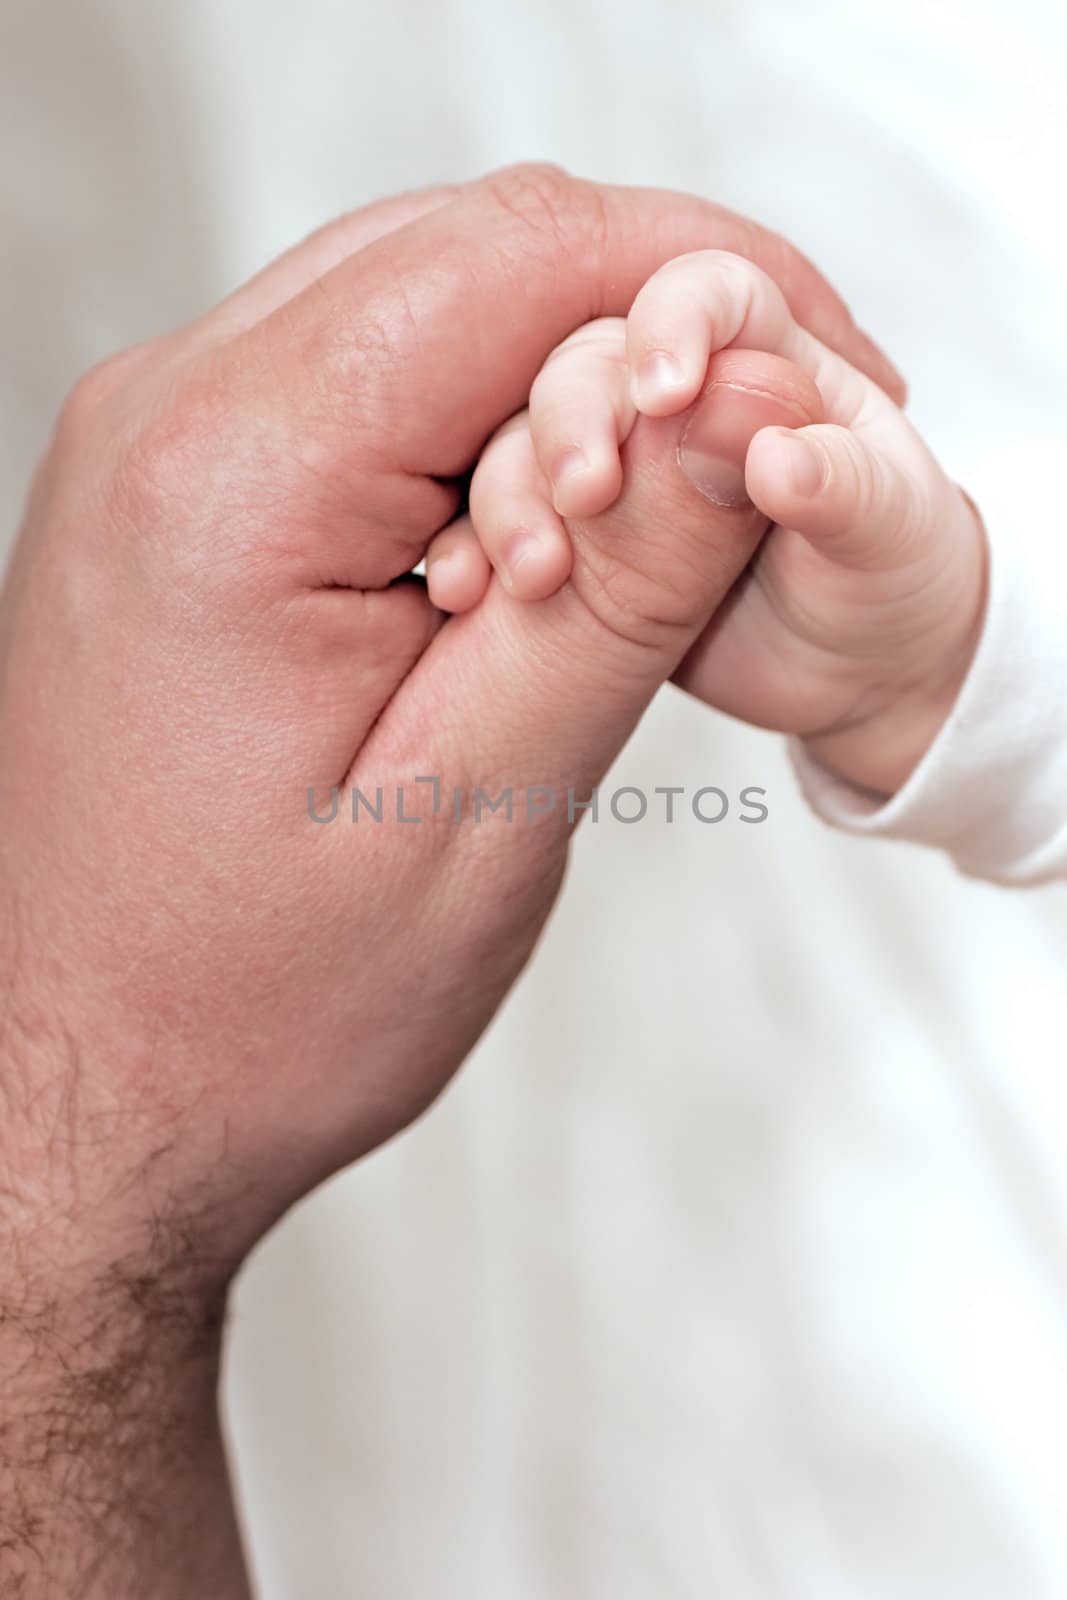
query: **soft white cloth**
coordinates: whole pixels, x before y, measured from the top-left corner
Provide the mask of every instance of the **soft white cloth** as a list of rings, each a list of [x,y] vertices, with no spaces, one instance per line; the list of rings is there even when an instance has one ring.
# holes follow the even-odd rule
[[[1035,884],[1067,876],[1067,556],[1062,499],[1067,478],[1067,439],[1052,439],[1001,451],[970,479],[970,490],[982,510],[990,543],[989,595],[983,630],[973,664],[956,703],[940,733],[905,785],[888,801],[838,779],[809,754],[801,741],[790,741],[790,753],[804,794],[823,820],[862,837],[907,840],[944,849],[964,873],[1004,884]]]

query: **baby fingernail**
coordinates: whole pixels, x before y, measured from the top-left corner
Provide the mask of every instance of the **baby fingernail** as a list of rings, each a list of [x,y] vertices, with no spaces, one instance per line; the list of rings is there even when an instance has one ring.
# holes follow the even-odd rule
[[[788,491],[800,497],[814,497],[823,485],[825,474],[825,460],[820,449],[809,440],[791,432],[785,432],[779,446],[785,483]]]
[[[644,357],[638,370],[635,399],[638,406],[653,403],[679,390],[682,386],[684,376],[681,365],[677,358],[665,351],[653,351]]]
[[[502,550],[500,576],[506,589],[511,590],[519,573],[532,562],[536,563],[541,553],[543,546],[540,536],[528,530],[520,530],[513,534],[506,542]]]
[[[556,462],[553,477],[554,488],[557,494],[568,483],[584,474],[588,470],[589,462],[583,450],[576,448],[563,452]]]

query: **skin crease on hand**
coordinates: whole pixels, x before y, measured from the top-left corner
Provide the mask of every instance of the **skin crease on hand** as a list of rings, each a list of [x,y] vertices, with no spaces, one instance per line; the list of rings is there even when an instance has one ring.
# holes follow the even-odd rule
[[[657,688],[679,665],[746,564],[765,526],[752,508],[709,508],[676,465],[682,418],[641,419],[626,445],[627,488],[608,516],[573,525],[575,574],[551,602],[523,610],[500,595],[446,626],[408,573],[459,505],[460,480],[493,430],[520,406],[547,351],[591,316],[622,314],[648,273],[679,252],[712,244],[751,255],[775,275],[800,319],[899,394],[899,380],[811,267],[780,240],[702,200],[584,184],[552,168],[525,166],[461,187],[383,202],[318,234],[192,327],[106,362],[74,390],[38,474],[0,608],[0,1206],[11,1248],[0,1270],[0,1587],[5,1594],[230,1598],[246,1592],[213,1403],[221,1311],[229,1278],[256,1240],[300,1194],[406,1125],[444,1087],[526,961],[561,883],[570,828],[559,810],[535,822],[458,827],[433,814],[425,774],[466,792],[543,785],[585,794],[614,758]],[[354,786],[404,796],[417,825],[314,824],[306,796]],[[755,427],[796,420],[785,399],[738,388],[737,444]]]

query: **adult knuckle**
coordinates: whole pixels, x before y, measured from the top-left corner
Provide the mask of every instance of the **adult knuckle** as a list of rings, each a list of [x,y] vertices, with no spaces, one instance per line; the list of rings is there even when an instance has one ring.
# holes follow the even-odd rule
[[[205,468],[219,450],[224,435],[223,418],[224,401],[214,380],[205,381],[204,373],[175,371],[159,350],[148,345],[135,347],[97,363],[77,381],[58,413],[51,454],[94,490],[121,520],[144,526],[161,500],[188,498],[193,486],[206,483]]]
[[[608,230],[603,198],[596,185],[576,178],[560,167],[547,163],[526,163],[498,170],[484,180],[496,204],[520,225],[523,235],[536,250],[547,240],[552,248],[586,259],[602,259]]]
[[[242,382],[227,376],[223,367],[210,362],[192,364],[175,373],[156,374],[153,383],[146,385],[117,435],[108,475],[109,500],[120,522],[141,537],[167,531],[167,545],[176,549],[179,529],[188,542],[195,533],[206,538],[208,527],[240,523],[245,502],[260,496],[271,474],[270,451],[262,430],[246,425],[244,403],[247,397]]]
[[[575,206],[580,186],[563,168],[548,162],[527,162],[508,166],[489,174],[484,181],[491,195],[500,207],[514,216],[525,225],[537,229],[548,228],[556,232],[561,222]]]
[[[118,400],[127,390],[135,370],[140,369],[141,349],[135,348],[108,357],[96,363],[80,376],[65,398],[57,420],[56,433],[60,440],[78,442],[112,417]]]
[[[346,292],[324,280],[315,285],[318,302],[314,316],[303,315],[297,307],[282,308],[261,345],[264,383],[287,385],[301,396],[301,407],[316,459],[338,464],[351,462],[359,444],[376,440],[387,445],[397,415],[396,376],[417,358],[425,336],[416,287],[401,276]]]
[[[142,345],[97,363],[76,382],[60,409],[42,471],[57,504],[57,524],[76,536],[83,550],[105,556],[131,537],[141,538],[174,520],[176,502],[187,504],[213,480],[208,468],[209,439],[218,442],[220,430],[202,397],[188,392],[169,364],[149,346]]]
[[[203,406],[196,397],[179,386],[176,391],[156,397],[141,416],[123,451],[120,478],[123,485],[145,503],[159,503],[187,497],[192,486],[206,483],[205,471],[210,450],[209,438],[213,431]]]
[[[111,363],[110,359],[93,366],[77,380],[64,401],[59,416],[58,431],[65,434],[80,434],[96,418],[100,411],[110,400],[113,389],[111,373]]]
[[[333,285],[326,278],[317,283],[318,315],[310,323],[294,314],[286,329],[289,351],[303,365],[305,379],[320,378],[323,396],[332,401],[338,383],[344,384],[357,377],[365,381],[370,373],[389,362],[399,338],[418,336],[419,318],[406,280],[400,275],[385,285],[376,285],[374,290],[360,295]]]
[[[587,560],[583,572],[586,603],[601,624],[616,636],[637,647],[669,654],[681,649],[706,620],[711,609],[707,571],[696,571],[679,559],[662,567],[631,560],[616,546],[603,561]]]

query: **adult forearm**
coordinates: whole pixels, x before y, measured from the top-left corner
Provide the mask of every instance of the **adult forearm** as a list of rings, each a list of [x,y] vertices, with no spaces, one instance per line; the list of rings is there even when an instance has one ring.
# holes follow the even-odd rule
[[[103,1149],[95,1170],[81,1164],[94,1122],[81,1125],[78,1101],[84,1065],[71,1044],[43,1076],[40,1050],[35,1051],[32,1100],[21,1093],[29,1080],[24,1064],[0,1049],[0,1082],[6,1135],[0,1150],[0,1212],[4,1243],[0,1266],[0,1593],[12,1600],[203,1600],[242,1600],[249,1593],[233,1509],[216,1401],[226,1284],[226,1270],[204,1258],[204,1235],[166,1207],[150,1205],[150,1173],[109,1169]],[[71,1163],[72,1138],[79,1148],[78,1164]]]

